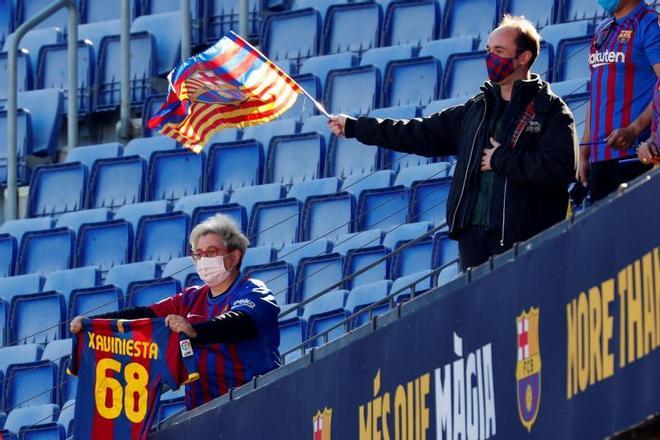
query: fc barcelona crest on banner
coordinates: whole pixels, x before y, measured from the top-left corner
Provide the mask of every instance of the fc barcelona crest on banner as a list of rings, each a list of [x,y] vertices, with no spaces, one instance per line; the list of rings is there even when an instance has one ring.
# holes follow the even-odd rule
[[[326,407],[323,411],[319,410],[313,418],[313,440],[331,440],[331,429],[332,409]]]
[[[538,414],[541,395],[541,361],[539,343],[539,308],[531,308],[528,312],[524,312],[516,318],[517,330],[517,358],[516,373],[518,414],[522,424],[530,433]]]

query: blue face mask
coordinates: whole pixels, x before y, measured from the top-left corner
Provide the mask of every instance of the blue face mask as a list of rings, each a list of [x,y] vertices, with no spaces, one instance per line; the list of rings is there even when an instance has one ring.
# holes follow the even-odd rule
[[[620,6],[621,0],[598,0],[598,4],[606,11],[611,14],[615,12]]]

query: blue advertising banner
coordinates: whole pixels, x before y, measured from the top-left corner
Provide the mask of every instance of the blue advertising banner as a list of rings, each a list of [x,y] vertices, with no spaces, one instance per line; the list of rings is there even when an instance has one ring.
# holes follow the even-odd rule
[[[426,294],[377,321],[376,329],[366,326],[296,362],[287,375],[284,369],[257,381],[258,389],[176,418],[174,423],[151,435],[156,439],[197,438],[245,439],[383,439],[581,439],[604,438],[660,412],[660,233],[657,225],[660,218],[660,174],[570,222],[561,225],[494,261],[494,268],[483,267],[437,291]]]

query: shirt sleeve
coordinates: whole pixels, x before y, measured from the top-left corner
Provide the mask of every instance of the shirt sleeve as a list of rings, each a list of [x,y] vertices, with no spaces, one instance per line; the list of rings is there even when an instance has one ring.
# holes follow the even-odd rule
[[[237,312],[241,311],[249,315],[253,320],[257,327],[259,334],[265,333],[278,325],[278,315],[280,310],[272,293],[262,281],[251,279],[250,282],[243,292],[232,302],[230,310]]]
[[[656,13],[651,13],[646,17],[650,17],[648,20],[644,20],[641,31],[643,49],[651,65],[660,63],[660,15]]]

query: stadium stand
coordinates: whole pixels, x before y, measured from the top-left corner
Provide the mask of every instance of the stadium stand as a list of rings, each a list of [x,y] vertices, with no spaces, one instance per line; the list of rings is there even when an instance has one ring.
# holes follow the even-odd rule
[[[34,293],[22,295],[16,295],[11,299],[9,317],[9,339],[11,343],[44,343],[64,337],[64,327],[66,305],[62,294],[52,292]],[[38,315],[40,319],[33,319]]]
[[[41,292],[45,280],[41,274],[27,274],[23,275],[17,275],[12,277],[0,278],[0,296],[8,302],[16,295],[28,294],[37,292]]]

